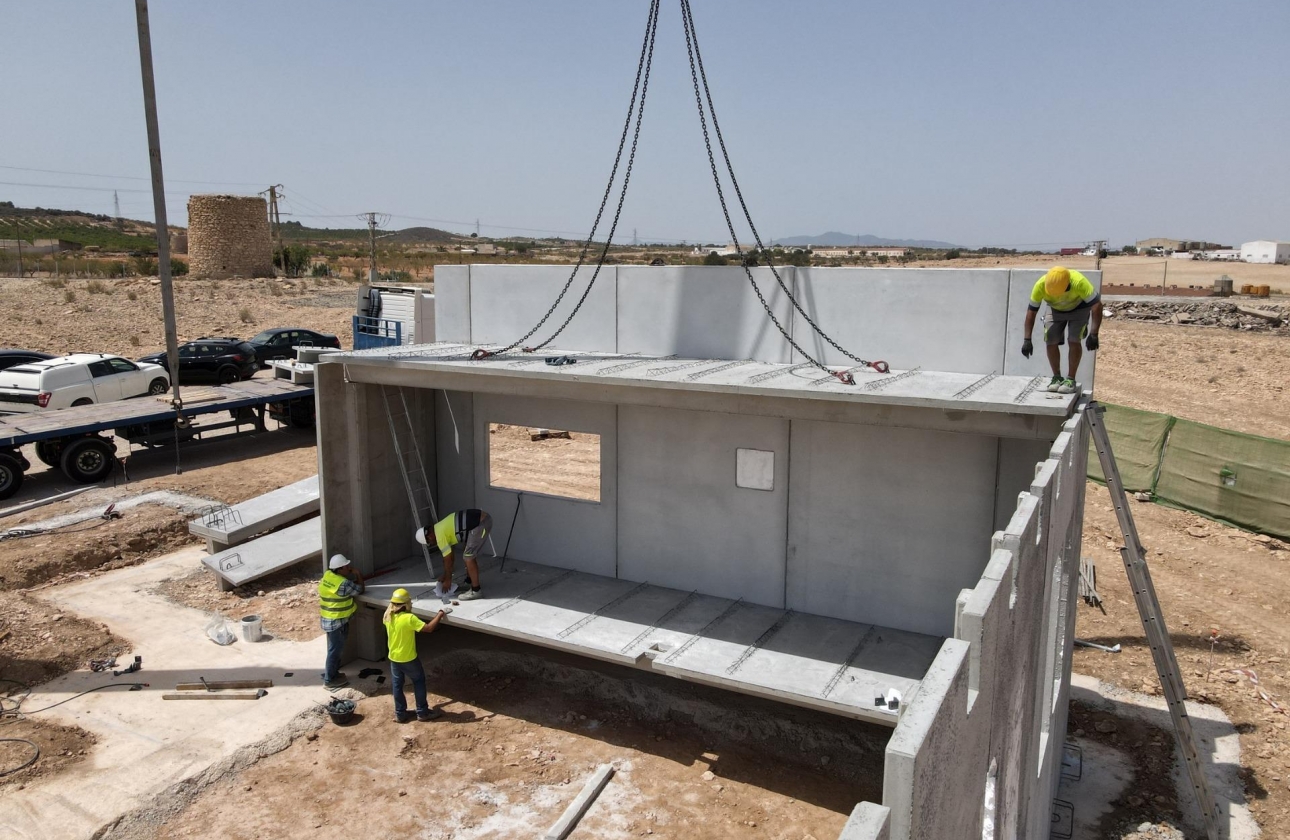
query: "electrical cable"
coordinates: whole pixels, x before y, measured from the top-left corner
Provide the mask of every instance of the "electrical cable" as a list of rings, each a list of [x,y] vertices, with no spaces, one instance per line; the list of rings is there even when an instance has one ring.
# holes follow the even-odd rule
[[[0,738],[0,743],[24,743],[30,746],[33,750],[33,754],[24,762],[12,768],[0,770],[0,777],[7,776],[18,772],[34,763],[40,756],[41,752],[39,746],[30,740],[23,738]]]

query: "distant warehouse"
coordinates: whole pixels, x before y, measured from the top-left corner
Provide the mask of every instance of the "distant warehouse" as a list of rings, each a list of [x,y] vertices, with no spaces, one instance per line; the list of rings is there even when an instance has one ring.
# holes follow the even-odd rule
[[[1265,240],[1258,240],[1242,244],[1240,251],[1241,260],[1248,263],[1277,264],[1290,264],[1290,242],[1284,242]]]

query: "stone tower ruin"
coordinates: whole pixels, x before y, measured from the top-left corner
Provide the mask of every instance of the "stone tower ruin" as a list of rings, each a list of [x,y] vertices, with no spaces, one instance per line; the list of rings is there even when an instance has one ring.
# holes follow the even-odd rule
[[[271,238],[266,201],[263,197],[209,194],[190,196],[188,204],[188,250],[191,274],[196,277],[216,278],[269,276],[273,275]]]

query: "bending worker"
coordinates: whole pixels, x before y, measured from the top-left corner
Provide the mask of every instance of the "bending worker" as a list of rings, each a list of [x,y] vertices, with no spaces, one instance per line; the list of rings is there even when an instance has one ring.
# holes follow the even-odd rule
[[[327,650],[323,677],[325,689],[334,690],[349,685],[346,675],[339,671],[341,657],[348,633],[350,619],[356,611],[354,596],[364,591],[363,577],[344,555],[336,554],[330,558],[329,565],[318,586],[321,617],[321,627],[327,638]]]
[[[1044,335],[1047,356],[1053,375],[1047,387],[1048,392],[1073,393],[1078,389],[1076,377],[1082,357],[1081,338],[1090,352],[1098,350],[1103,306],[1097,291],[1084,274],[1057,265],[1040,278],[1033,287],[1024,325],[1024,340],[1020,352],[1029,359],[1033,352],[1032,333],[1040,306],[1047,301],[1051,315],[1045,320]],[[1068,348],[1068,376],[1062,377],[1060,346],[1065,338]]]
[[[482,597],[477,555],[492,527],[491,514],[478,509],[466,509],[448,515],[433,526],[432,534],[443,557],[443,573],[435,588],[435,595],[441,598],[450,597],[459,589],[452,579],[454,564],[455,546],[464,545],[464,562],[467,574],[466,580],[471,588],[458,596],[459,600],[472,600]],[[416,539],[419,544],[429,546],[424,527],[416,532]]]
[[[396,723],[405,723],[411,721],[403,689],[405,681],[412,681],[416,718],[421,721],[430,721],[443,716],[439,709],[430,709],[427,699],[425,671],[418,658],[416,647],[416,633],[432,633],[450,609],[441,609],[430,622],[424,622],[410,611],[411,596],[405,588],[398,588],[392,594],[391,601],[382,619],[386,629]]]

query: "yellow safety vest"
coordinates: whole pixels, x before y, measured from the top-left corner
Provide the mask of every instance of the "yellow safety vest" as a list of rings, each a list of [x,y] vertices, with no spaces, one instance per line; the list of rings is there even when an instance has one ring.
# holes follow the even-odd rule
[[[340,597],[338,593],[339,588],[348,579],[328,569],[324,574],[318,586],[321,617],[325,619],[335,620],[348,618],[356,612],[356,605],[352,596]]]

